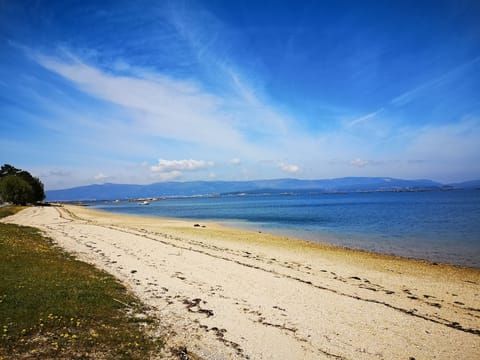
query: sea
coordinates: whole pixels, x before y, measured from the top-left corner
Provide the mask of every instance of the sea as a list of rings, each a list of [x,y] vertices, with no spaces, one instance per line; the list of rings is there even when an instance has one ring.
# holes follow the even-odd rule
[[[264,194],[250,195],[244,194],[204,197],[167,198],[151,202],[147,205],[140,205],[138,201],[97,201],[84,204],[99,210],[117,213],[187,219],[198,221],[212,221],[233,227],[289,236],[295,238],[381,253],[470,267],[480,268],[480,190],[453,190],[447,191],[404,192],[363,192],[341,193]]]

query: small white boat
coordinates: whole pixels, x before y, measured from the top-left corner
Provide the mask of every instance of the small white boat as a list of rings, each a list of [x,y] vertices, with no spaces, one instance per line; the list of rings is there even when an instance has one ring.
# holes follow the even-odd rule
[[[147,205],[151,204],[147,201],[142,201],[144,202],[139,202],[138,205]]]

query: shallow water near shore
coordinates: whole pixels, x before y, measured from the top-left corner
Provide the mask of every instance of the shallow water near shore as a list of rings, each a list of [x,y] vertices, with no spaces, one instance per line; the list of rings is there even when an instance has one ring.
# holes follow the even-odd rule
[[[135,202],[110,202],[100,201],[87,203],[95,209],[118,213],[140,215],[202,220],[211,220],[231,226],[289,236],[312,241],[323,242],[357,249],[480,268],[480,191],[459,191],[406,192],[375,192],[371,193],[275,195],[203,197],[167,199],[152,202],[147,206],[142,206]]]

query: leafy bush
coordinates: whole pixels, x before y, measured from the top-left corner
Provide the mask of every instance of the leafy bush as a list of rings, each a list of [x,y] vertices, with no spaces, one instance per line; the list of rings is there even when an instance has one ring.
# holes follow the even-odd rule
[[[19,205],[25,205],[33,199],[33,191],[31,186],[26,181],[19,177],[11,175],[1,178],[0,181],[0,195],[4,202],[10,202]]]

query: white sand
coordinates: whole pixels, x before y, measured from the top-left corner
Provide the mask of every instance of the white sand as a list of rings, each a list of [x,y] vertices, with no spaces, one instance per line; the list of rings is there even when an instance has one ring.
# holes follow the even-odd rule
[[[170,333],[168,346],[185,345],[190,352],[205,359],[480,359],[480,271],[348,250],[248,231],[229,229],[210,223],[201,223],[204,227],[194,227],[194,222],[106,214],[79,207],[57,207],[29,208],[3,221],[38,227],[65,249],[115,275],[148,305],[152,306]]]

